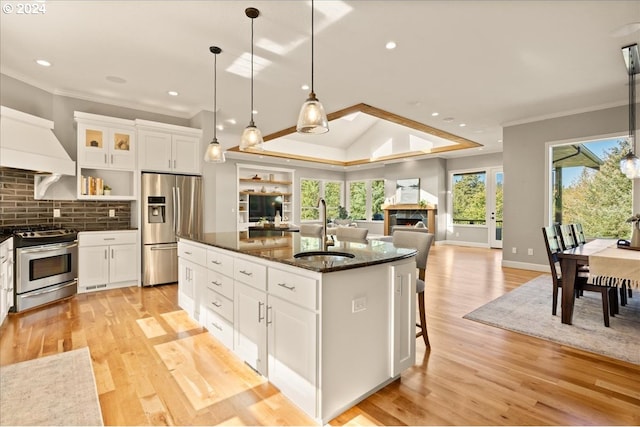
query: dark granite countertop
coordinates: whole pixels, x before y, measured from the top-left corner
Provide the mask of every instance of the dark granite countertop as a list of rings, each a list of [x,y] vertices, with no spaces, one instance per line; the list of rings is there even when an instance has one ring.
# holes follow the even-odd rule
[[[0,243],[4,242],[5,241],[14,235],[10,234],[4,234],[0,233]]]
[[[404,248],[397,248],[391,243],[376,240],[362,241],[335,241],[335,245],[329,247],[329,251],[336,252],[347,252],[355,255],[355,258],[342,258],[337,261],[314,261],[294,258],[294,254],[301,252],[321,250],[321,238],[303,236],[298,233],[284,233],[280,236],[254,237],[246,237],[246,233],[226,232],[219,233],[205,233],[199,236],[178,236],[184,239],[260,258],[310,270],[324,273],[363,267],[390,262],[411,257],[416,254],[416,250]]]

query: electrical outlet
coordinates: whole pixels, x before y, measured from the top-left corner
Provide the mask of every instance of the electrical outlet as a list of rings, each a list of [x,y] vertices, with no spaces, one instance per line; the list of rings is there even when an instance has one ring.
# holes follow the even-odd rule
[[[54,210],[53,208],[53,217],[56,218],[60,217],[61,216],[61,212],[60,209],[55,208]]]
[[[534,248],[529,248],[528,251],[528,255],[530,255],[530,256],[534,254],[533,249]]]
[[[352,301],[352,313],[355,313],[360,312],[366,310],[367,306],[367,301],[366,297],[361,297],[353,300]]]
[[[115,209],[109,209],[109,217],[113,217],[117,216],[115,214]]]
[[[517,254],[517,249],[516,247],[512,247],[512,252],[513,254]]]

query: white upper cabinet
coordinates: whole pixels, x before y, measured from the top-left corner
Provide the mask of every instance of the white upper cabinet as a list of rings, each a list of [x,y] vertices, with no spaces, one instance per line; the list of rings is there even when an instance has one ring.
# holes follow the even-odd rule
[[[84,200],[135,200],[137,196],[136,170],[137,154],[136,131],[133,120],[124,119],[79,112],[75,111],[74,116],[77,126],[77,198]]]
[[[200,142],[202,135],[202,130],[141,120],[135,120],[138,131],[137,135],[140,148],[138,165],[141,171],[148,171],[193,174],[201,174],[201,163],[203,155]]]
[[[129,170],[134,170],[136,165],[135,140],[135,129],[133,120],[121,119],[79,112],[75,112],[74,116],[77,123],[78,143],[78,165],[83,167],[110,168]]]

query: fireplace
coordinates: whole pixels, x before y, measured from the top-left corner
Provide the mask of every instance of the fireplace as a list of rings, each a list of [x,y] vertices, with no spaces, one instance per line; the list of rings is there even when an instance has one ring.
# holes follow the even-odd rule
[[[435,224],[435,216],[437,212],[436,206],[427,204],[426,208],[416,204],[402,204],[400,205],[389,205],[383,206],[384,214],[384,231],[385,235],[390,235],[394,226],[413,226],[419,222],[423,222],[428,229],[428,233],[436,233]]]

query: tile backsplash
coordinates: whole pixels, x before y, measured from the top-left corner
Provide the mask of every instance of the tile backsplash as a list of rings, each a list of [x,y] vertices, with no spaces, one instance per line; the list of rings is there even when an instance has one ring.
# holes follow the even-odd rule
[[[1,167],[0,172],[0,227],[31,225],[44,225],[75,229],[79,231],[96,230],[113,230],[130,228],[131,214],[131,203],[127,201],[79,201],[67,200],[59,201],[34,199],[34,172],[25,170]],[[60,217],[53,218],[53,209],[60,209]],[[115,209],[115,217],[109,217],[109,209]]]

